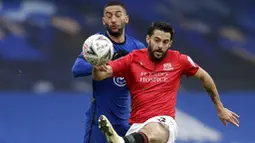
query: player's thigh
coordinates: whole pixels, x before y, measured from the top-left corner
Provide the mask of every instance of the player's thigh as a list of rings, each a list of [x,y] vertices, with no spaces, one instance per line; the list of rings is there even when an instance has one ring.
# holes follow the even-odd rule
[[[132,133],[141,131],[144,132],[150,132],[148,133],[146,134],[153,134],[155,135],[149,135],[153,137],[156,136],[158,136],[157,133],[157,132],[154,134],[155,133],[150,131],[155,131],[160,130],[158,133],[162,134],[159,132],[167,130],[168,134],[168,139],[167,143],[174,143],[176,139],[178,130],[178,127],[175,121],[172,117],[168,116],[157,116],[152,118],[151,118],[146,121],[147,122],[137,124],[133,124],[128,131],[126,135],[132,134]],[[164,136],[166,136],[165,132],[164,131]],[[163,125],[163,129],[161,131],[161,129]],[[158,137],[162,137],[162,135],[158,135],[160,136]],[[158,124],[154,125],[156,123]],[[150,123],[154,123],[152,124]],[[143,131],[144,130],[146,131]]]
[[[143,127],[143,128],[138,131],[145,133],[148,137],[149,141],[157,143],[167,143],[169,138],[169,130],[164,126],[160,123],[156,122],[148,122],[150,123],[146,123]]]

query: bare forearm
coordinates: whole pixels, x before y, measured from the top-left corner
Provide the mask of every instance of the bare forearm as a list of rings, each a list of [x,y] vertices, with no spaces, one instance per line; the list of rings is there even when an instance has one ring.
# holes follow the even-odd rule
[[[206,91],[209,95],[212,101],[215,105],[217,110],[223,108],[223,106],[220,99],[216,86],[212,78],[209,75],[205,77],[206,78],[201,79],[203,86],[204,87]]]
[[[95,68],[97,67],[92,67],[92,76],[94,80],[102,80],[112,76],[112,70],[110,66],[100,66],[102,67],[99,67]]]

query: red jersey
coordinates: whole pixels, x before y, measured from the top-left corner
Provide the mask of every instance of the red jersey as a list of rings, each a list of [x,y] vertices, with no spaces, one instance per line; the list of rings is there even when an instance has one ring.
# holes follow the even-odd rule
[[[129,123],[142,123],[151,118],[155,116],[163,115],[167,115],[175,118],[176,97],[182,75],[191,76],[195,74],[199,69],[198,65],[193,62],[191,58],[176,51],[168,50],[166,56],[161,61],[157,62],[153,62],[150,58],[148,53],[148,49],[136,50],[130,53],[126,56],[114,61],[108,63],[112,68],[113,72],[113,76],[120,77],[124,77],[126,81],[128,87],[130,91],[132,104],[131,116],[129,119]]]

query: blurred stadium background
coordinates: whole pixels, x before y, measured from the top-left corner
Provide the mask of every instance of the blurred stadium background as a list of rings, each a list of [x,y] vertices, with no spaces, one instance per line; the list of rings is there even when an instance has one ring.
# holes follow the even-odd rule
[[[71,69],[74,61],[80,52],[82,43],[89,35],[104,30],[101,21],[103,5],[108,1],[102,0],[75,0],[71,1],[63,0],[26,1],[12,0],[1,0],[0,5],[0,143],[81,143],[83,138],[83,119],[91,94],[91,77],[76,79],[72,77]],[[218,119],[212,103],[197,80],[183,78],[178,98],[177,109],[177,121],[180,127],[180,133],[178,143],[255,143],[254,130],[255,126],[254,122],[255,118],[254,111],[255,105],[251,103],[255,100],[255,49],[254,45],[255,31],[255,19],[252,13],[255,8],[255,1],[251,0],[240,1],[236,0],[145,0],[136,1],[122,0],[126,5],[131,19],[126,32],[144,42],[147,26],[154,21],[168,21],[175,27],[176,33],[173,48],[189,55],[210,73],[215,80],[223,102],[226,106],[240,114],[240,128],[231,127],[225,128]]]

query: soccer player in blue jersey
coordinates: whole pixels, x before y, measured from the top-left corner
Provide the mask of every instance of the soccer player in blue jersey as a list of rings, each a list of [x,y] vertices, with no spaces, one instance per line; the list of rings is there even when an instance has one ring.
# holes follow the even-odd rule
[[[127,89],[125,81],[123,77],[115,77],[100,81],[93,81],[93,98],[90,107],[86,113],[85,126],[85,130],[84,143],[107,143],[106,139],[98,127],[98,119],[101,114],[106,115],[112,123],[118,134],[124,136],[129,128],[128,121],[130,114],[130,103],[129,90]],[[102,17],[103,24],[106,28],[106,32],[99,33],[105,35],[111,40],[114,45],[114,51],[115,53],[112,60],[117,59],[136,49],[145,48],[144,44],[132,37],[128,36],[125,32],[125,25],[129,22],[129,18],[125,7],[122,3],[118,2],[109,2],[104,8],[103,19]],[[72,71],[74,77],[80,77],[87,76],[91,75],[92,70],[92,66],[86,60],[81,53],[76,60],[73,66]]]

